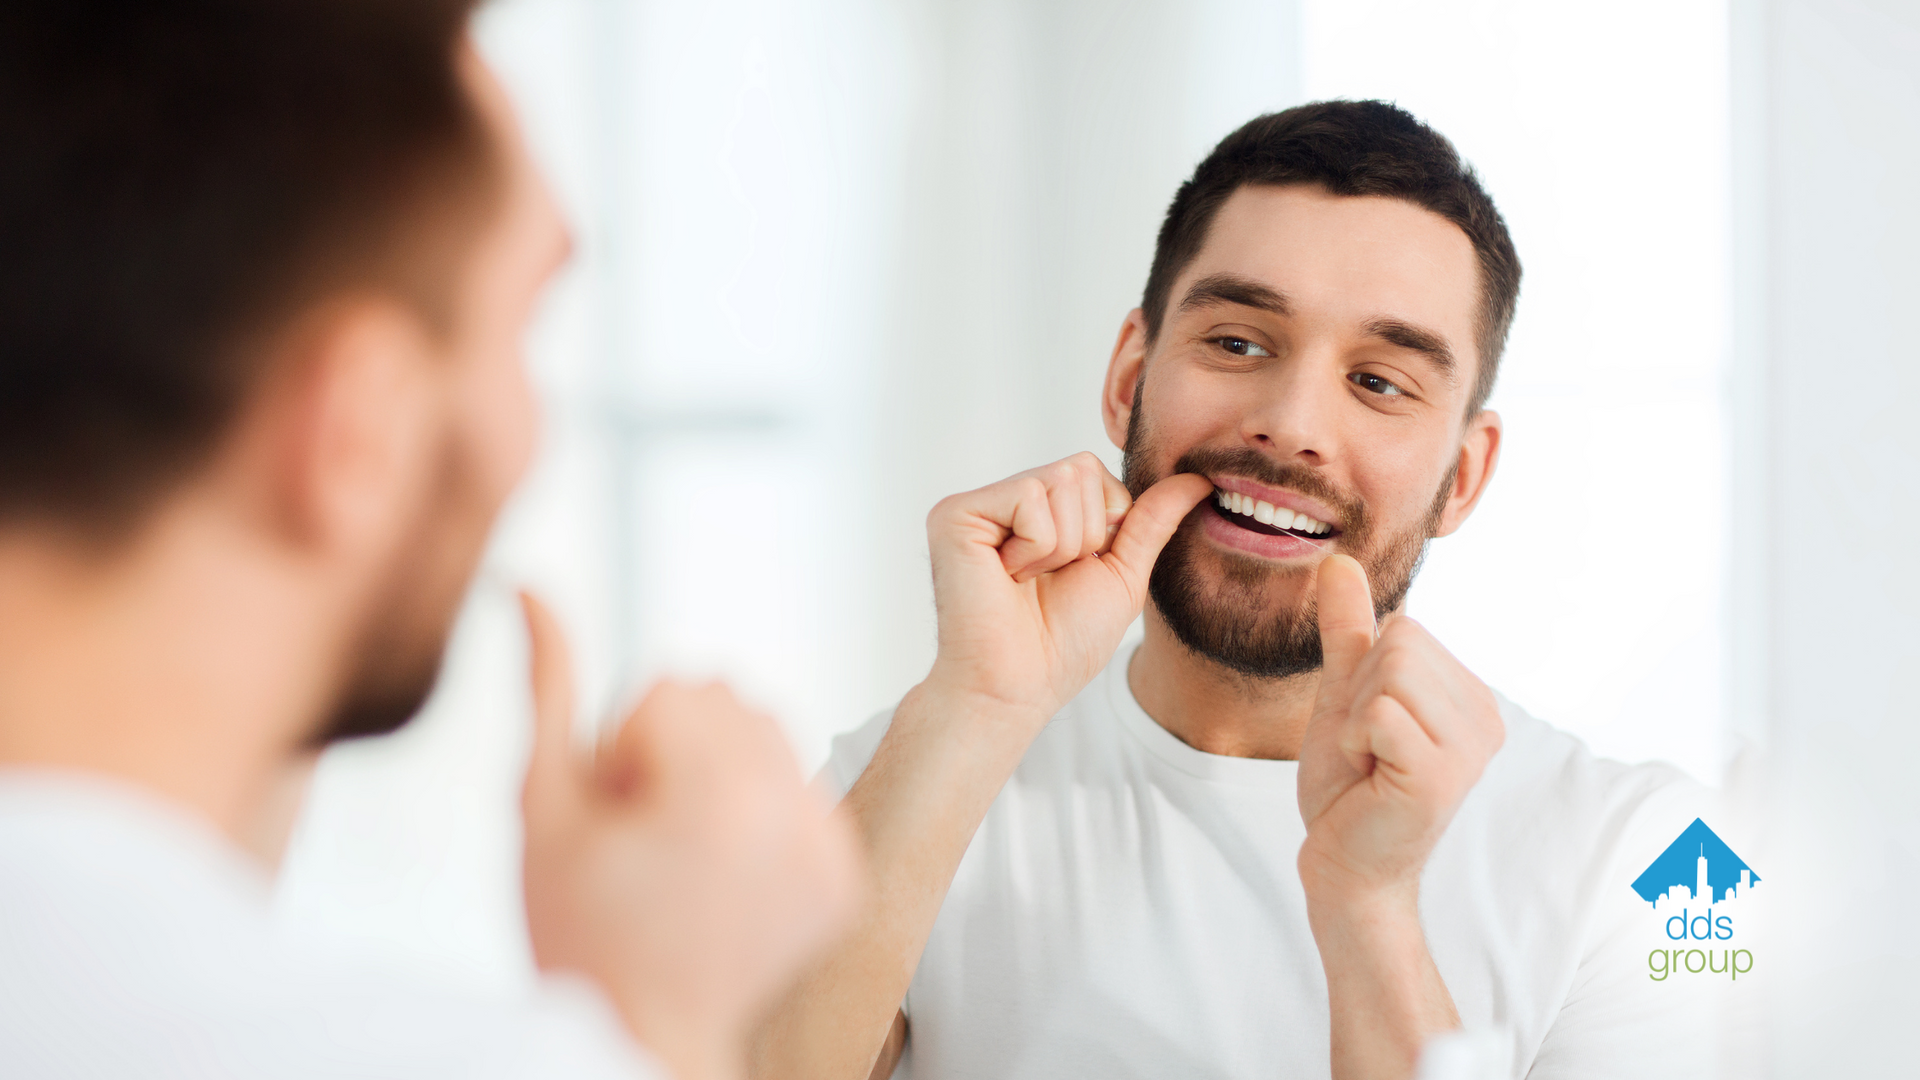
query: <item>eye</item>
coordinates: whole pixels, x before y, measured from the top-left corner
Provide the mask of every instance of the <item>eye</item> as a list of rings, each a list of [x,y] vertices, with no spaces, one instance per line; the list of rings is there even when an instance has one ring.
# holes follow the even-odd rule
[[[1273,353],[1261,346],[1245,338],[1227,336],[1211,339],[1217,345],[1233,355],[1245,357],[1273,357]]]
[[[1405,392],[1395,384],[1380,376],[1369,372],[1353,372],[1348,377],[1349,381],[1370,392],[1384,396],[1404,396]]]

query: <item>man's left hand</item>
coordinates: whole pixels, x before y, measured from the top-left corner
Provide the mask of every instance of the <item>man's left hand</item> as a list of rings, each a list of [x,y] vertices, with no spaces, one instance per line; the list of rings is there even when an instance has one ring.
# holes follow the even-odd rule
[[[1414,620],[1392,615],[1376,634],[1372,599],[1364,569],[1347,555],[1332,555],[1318,569],[1318,608],[1324,663],[1316,704],[1301,750],[1297,799],[1309,832],[1298,861],[1309,898],[1417,900],[1419,877],[1428,857],[1458,807],[1504,739],[1504,725],[1492,692]]]

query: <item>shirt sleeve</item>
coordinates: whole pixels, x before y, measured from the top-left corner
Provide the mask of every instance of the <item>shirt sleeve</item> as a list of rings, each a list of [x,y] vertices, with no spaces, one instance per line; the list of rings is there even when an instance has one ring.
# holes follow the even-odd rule
[[[829,758],[813,782],[837,801],[844,797],[870,762],[890,725],[894,710],[887,709],[875,715],[858,727],[837,736],[832,740]]]

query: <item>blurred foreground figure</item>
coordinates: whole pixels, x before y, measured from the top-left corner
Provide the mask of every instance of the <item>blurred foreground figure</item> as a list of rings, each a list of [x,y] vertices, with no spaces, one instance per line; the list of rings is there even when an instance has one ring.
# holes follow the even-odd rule
[[[327,743],[398,729],[432,689],[453,619],[497,511],[530,460],[536,419],[518,343],[541,286],[566,257],[568,237],[494,83],[466,42],[467,1],[145,0],[138,3],[15,2],[0,12],[0,579],[0,1070],[11,1076],[645,1076],[662,1066],[682,1078],[738,1074],[744,1030],[852,911],[856,861],[850,837],[812,804],[777,728],[717,688],[658,687],[590,762],[572,750],[567,659],[551,616],[527,600],[539,728],[526,786],[526,895],[535,955],[550,977],[526,1003],[468,1001],[285,949],[269,933],[267,894],[287,825],[282,807]]]

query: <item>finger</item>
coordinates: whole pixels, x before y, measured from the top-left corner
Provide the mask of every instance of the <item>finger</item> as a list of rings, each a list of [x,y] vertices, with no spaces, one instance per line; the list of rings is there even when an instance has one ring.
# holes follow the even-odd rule
[[[681,777],[705,771],[716,750],[713,745],[732,736],[725,715],[733,700],[718,683],[695,687],[668,677],[652,685],[614,731],[603,741],[595,760],[596,777],[606,792],[620,798],[638,798],[655,792],[669,771],[677,770]]]
[[[1497,707],[1488,708],[1489,695],[1483,684],[1419,623],[1403,615],[1393,615],[1383,622],[1376,647],[1356,674],[1355,701],[1374,696],[1392,697],[1410,712],[1437,746],[1496,746],[1488,717],[1497,717]]]
[[[1322,560],[1317,571],[1317,609],[1323,656],[1322,679],[1341,686],[1349,681],[1376,639],[1373,604],[1365,572],[1357,561],[1343,554],[1332,554]]]
[[[1377,696],[1356,709],[1341,732],[1340,748],[1349,761],[1356,763],[1370,759],[1375,769],[1385,769],[1385,778],[1404,788],[1409,776],[1432,772],[1432,763],[1440,752],[1416,718],[1398,700]]]
[[[997,495],[996,501],[983,503],[978,512],[1005,526],[1009,534],[999,545],[999,557],[1006,571],[1017,578],[1032,565],[1050,556],[1059,543],[1046,483],[1037,476],[1027,475],[994,485],[982,493]]]
[[[1031,562],[1014,576],[1021,581],[1061,568],[1081,555],[1081,542],[1084,534],[1083,517],[1084,513],[1079,471],[1071,461],[1062,461],[1046,468],[1047,506],[1053,518],[1053,532],[1057,540],[1054,550]]]
[[[666,678],[653,686],[604,747],[596,763],[600,781],[613,793],[647,799],[663,786],[694,787],[710,796],[739,783],[768,792],[787,786],[800,793],[805,783],[791,748],[776,721],[746,705],[724,683],[713,681],[697,686]]]
[[[531,593],[522,589],[519,595],[529,643],[529,675],[534,718],[533,742],[522,796],[529,807],[536,802],[546,803],[570,795],[578,782],[577,767],[572,741],[573,691],[570,659],[563,632],[551,612]]]
[[[1097,550],[1101,554],[1108,552],[1133,503],[1131,495],[1124,484],[1105,469],[1103,463],[1098,473],[1104,500],[1105,526],[1103,541]]]
[[[1094,554],[1102,550],[1115,530],[1109,522],[1103,479],[1107,474],[1106,466],[1090,453],[1075,455],[1081,466],[1079,476],[1082,504],[1082,524],[1083,536],[1079,553],[1082,557]]]
[[[1185,518],[1213,489],[1211,481],[1196,474],[1176,474],[1164,478],[1141,494],[1128,510],[1112,543],[1110,554],[1102,560],[1121,575],[1137,605],[1143,604],[1148,576],[1160,552]]]

